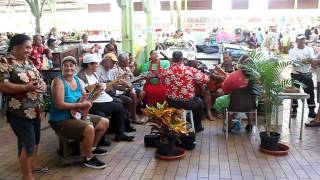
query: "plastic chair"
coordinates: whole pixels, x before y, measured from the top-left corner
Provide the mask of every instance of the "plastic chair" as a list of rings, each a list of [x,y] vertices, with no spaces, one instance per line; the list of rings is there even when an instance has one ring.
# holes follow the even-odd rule
[[[189,114],[190,118],[190,122],[192,126],[192,131],[195,132],[194,122],[193,118],[193,114],[192,110],[184,110],[183,114],[183,118],[187,123],[187,114]]]
[[[228,128],[228,119],[229,113],[255,113],[255,123],[256,129],[258,126],[258,122],[256,102],[256,97],[250,93],[250,89],[247,87],[243,88],[234,89],[230,95],[230,103],[228,108],[226,108],[226,139],[228,139],[228,133],[229,135]]]

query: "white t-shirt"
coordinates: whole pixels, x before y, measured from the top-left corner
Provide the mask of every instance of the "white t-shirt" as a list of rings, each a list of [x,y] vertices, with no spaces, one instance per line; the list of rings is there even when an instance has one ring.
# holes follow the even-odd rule
[[[81,42],[80,44],[81,50],[83,50],[88,49],[93,47],[94,46],[90,43],[85,43]]]
[[[108,94],[104,91],[103,91],[97,99],[93,101],[94,103],[109,102],[113,101],[113,98]],[[87,81],[88,79],[88,84],[85,85],[91,85],[99,82],[95,75],[86,75]]]
[[[99,78],[101,78],[104,82],[111,81],[115,80],[117,76],[117,70],[114,68],[107,71],[107,69],[106,71],[102,65],[100,65],[97,70],[97,74]]]
[[[294,48],[289,51],[289,59],[294,62],[296,63],[300,63],[302,64],[298,66],[294,66],[293,69],[292,73],[296,74],[299,73],[310,73],[311,71],[311,66],[312,65],[308,64],[303,65],[302,62],[305,59],[313,59],[315,58],[314,51],[311,47],[307,46],[306,46],[302,49],[300,49],[297,47]]]

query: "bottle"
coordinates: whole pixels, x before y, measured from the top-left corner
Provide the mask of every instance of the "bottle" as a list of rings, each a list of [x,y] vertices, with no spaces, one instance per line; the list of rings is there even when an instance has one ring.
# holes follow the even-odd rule
[[[44,56],[43,54],[42,59],[42,64],[43,62],[42,67],[43,70],[47,70],[48,68],[48,60],[45,54]]]
[[[48,69],[52,69],[53,67],[53,63],[51,59],[48,59]]]

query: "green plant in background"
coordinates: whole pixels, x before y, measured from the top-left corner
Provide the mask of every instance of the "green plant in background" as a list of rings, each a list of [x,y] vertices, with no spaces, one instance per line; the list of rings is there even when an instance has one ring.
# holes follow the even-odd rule
[[[47,3],[49,4],[49,7],[54,14],[56,10],[55,4],[56,6],[56,0],[26,0],[26,1],[29,6],[31,10],[31,12],[35,19],[35,31],[36,33],[40,33],[41,30],[40,25],[40,20],[42,16],[43,12],[44,5]]]
[[[50,87],[52,80],[50,80],[46,82],[47,86],[47,90],[46,92],[43,96],[41,103],[41,106],[40,104],[42,112],[45,112],[45,115],[47,115],[47,113],[50,113],[52,98],[51,89],[51,85]]]
[[[264,103],[264,110],[266,121],[265,128],[269,137],[271,131],[274,131],[271,126],[272,114],[273,106],[281,101],[279,94],[286,88],[292,86],[292,79],[283,79],[281,74],[288,66],[292,64],[290,61],[286,61],[282,59],[272,59],[264,52],[260,50],[255,50],[248,53],[248,55],[251,60],[246,64],[241,67],[249,74],[251,79],[254,83],[253,84],[253,93],[257,95]]]

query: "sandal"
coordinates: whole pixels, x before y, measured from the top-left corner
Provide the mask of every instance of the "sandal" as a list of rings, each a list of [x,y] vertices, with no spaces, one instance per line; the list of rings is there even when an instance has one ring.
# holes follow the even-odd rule
[[[235,127],[235,123],[232,122],[232,126],[229,122],[228,124],[229,124],[228,130],[229,134],[233,129]],[[226,126],[225,128],[226,124],[224,122],[223,128],[223,132],[226,132]]]
[[[136,124],[140,125],[144,124],[144,122],[140,120],[133,120],[130,122]]]
[[[308,122],[310,123],[305,123],[305,126],[308,127],[316,127],[320,126],[320,122],[318,121],[313,121],[315,120]]]
[[[49,168],[47,167],[40,167],[33,169],[32,172],[37,173],[48,173],[49,172]]]

